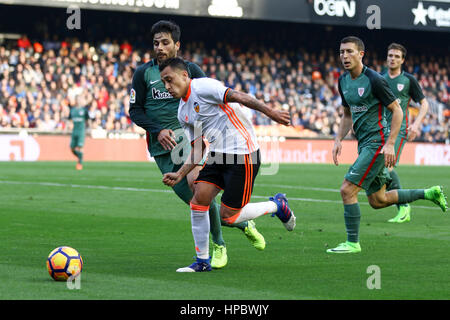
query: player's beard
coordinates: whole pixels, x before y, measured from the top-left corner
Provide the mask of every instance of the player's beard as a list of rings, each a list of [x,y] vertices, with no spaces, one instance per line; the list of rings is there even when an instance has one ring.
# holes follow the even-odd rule
[[[160,64],[166,60],[171,58],[175,58],[177,55],[177,50],[173,50],[173,51],[165,53],[159,54],[158,53],[156,57],[158,64]]]
[[[159,56],[158,54],[156,58],[159,65],[166,60],[167,60],[167,55],[165,54],[160,54]]]

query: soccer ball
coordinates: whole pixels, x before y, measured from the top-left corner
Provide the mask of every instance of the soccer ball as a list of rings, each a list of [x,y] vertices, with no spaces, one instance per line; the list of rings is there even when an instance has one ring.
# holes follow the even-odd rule
[[[81,255],[74,249],[70,247],[66,246],[62,246],[53,250],[49,255],[46,262],[48,272],[53,279],[57,281],[65,281],[71,276],[75,276],[79,274],[82,270],[83,265],[83,261]]]

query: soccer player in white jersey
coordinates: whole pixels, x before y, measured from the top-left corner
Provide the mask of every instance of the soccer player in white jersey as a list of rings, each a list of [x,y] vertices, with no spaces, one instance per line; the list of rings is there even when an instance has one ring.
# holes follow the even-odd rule
[[[178,113],[178,119],[192,145],[190,156],[178,171],[164,174],[163,183],[172,187],[180,181],[201,161],[206,148],[205,139],[209,144],[208,159],[195,182],[194,196],[191,201],[191,221],[197,259],[194,263],[187,267],[179,268],[176,272],[194,272],[211,271],[209,251],[209,204],[221,190],[224,190],[221,200],[220,214],[223,220],[230,224],[251,220],[269,213],[278,217],[289,232],[295,228],[296,218],[288,205],[288,200],[284,194],[279,193],[265,202],[249,203],[254,183],[260,164],[260,153],[251,121],[246,117],[240,104],[263,113],[273,120],[284,125],[290,125],[290,112],[272,109],[249,95],[223,86],[219,81],[209,78],[190,79],[185,62],[177,57],[165,61],[159,66],[162,80],[169,93],[175,98],[180,98]]]

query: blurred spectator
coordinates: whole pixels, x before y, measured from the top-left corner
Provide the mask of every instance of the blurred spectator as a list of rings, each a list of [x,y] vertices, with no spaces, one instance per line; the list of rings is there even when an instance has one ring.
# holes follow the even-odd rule
[[[47,131],[68,131],[69,102],[78,94],[84,94],[91,120],[91,129],[113,131],[142,132],[131,121],[128,115],[130,86],[134,70],[141,64],[151,60],[151,52],[148,48],[139,48],[135,43],[107,38],[95,45],[75,39],[60,41],[55,37],[45,36],[42,42],[34,42],[33,46],[25,34],[16,42],[10,41],[0,47],[0,128],[35,128]],[[219,43],[210,50],[203,42],[183,43],[180,55],[199,64],[206,74],[221,81],[227,86],[247,92],[264,102],[272,108],[289,110],[292,117],[292,124],[296,130],[310,130],[312,136],[331,137],[336,135],[342,111],[341,100],[336,87],[338,78],[343,71],[338,60],[332,50],[326,49],[311,51],[301,48],[291,51],[278,51],[256,42],[245,53],[238,45]],[[449,136],[450,103],[449,92],[450,83],[448,73],[449,57],[431,58],[410,54],[405,61],[406,71],[417,77],[430,104],[430,110],[421,127],[421,136],[416,140],[430,142],[445,142]],[[384,67],[384,58],[368,54],[363,62],[381,72]],[[275,125],[270,119],[260,113],[250,110],[249,115],[255,125]],[[410,124],[418,113],[411,108]]]
[[[24,35],[20,37],[17,42],[17,47],[20,49],[26,50],[31,47],[31,43],[27,36],[25,35]]]

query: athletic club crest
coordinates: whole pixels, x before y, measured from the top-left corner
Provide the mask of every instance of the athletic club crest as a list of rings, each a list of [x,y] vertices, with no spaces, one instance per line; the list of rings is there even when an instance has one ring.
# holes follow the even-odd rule
[[[358,93],[360,97],[364,94],[365,88],[358,88]]]
[[[404,87],[404,84],[402,84],[398,83],[397,86],[398,91],[402,91]]]

